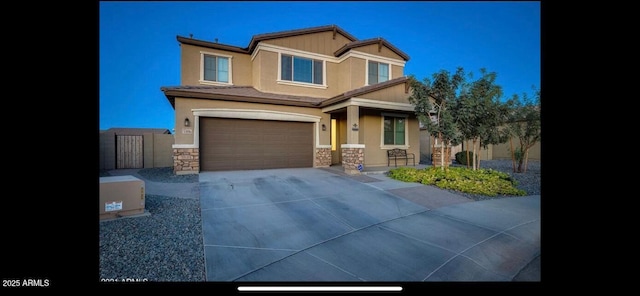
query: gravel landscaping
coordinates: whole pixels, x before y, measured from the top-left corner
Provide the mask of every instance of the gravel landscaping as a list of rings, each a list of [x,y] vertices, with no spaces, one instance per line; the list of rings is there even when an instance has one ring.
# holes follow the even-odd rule
[[[151,215],[147,216],[106,221],[101,221],[99,226],[100,280],[106,282],[119,281],[194,282],[205,281],[204,251],[199,199],[146,194],[145,208]],[[519,182],[518,188],[526,191],[528,195],[539,195],[541,182],[540,161],[530,161],[526,173],[513,173],[511,160],[481,161],[481,168],[498,170],[508,173]],[[149,181],[173,183],[198,183],[198,175],[174,175],[171,168],[139,169],[138,174]],[[453,192],[475,200],[481,200],[495,198],[503,198],[508,196],[489,197]],[[108,171],[100,171],[100,176],[109,176]]]
[[[161,282],[205,282],[204,253],[199,199],[146,194],[145,208],[151,215],[147,216],[126,218],[100,222],[99,234],[100,280],[106,282],[138,281]],[[155,168],[153,169],[142,169],[137,173],[150,181],[171,183],[182,182],[198,182],[198,175],[188,175],[174,176],[171,168]],[[99,176],[109,176],[108,171],[102,171]]]

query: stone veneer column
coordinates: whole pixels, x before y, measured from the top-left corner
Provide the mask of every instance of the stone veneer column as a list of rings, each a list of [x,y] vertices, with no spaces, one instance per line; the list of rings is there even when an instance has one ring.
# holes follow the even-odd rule
[[[199,174],[199,148],[173,148],[174,168],[174,173],[178,175],[191,174]]]
[[[332,146],[329,145],[325,146],[320,146],[316,147],[315,162],[315,167],[329,167],[331,164],[331,147]]]
[[[364,162],[364,152],[365,144],[344,144],[341,146],[342,156],[342,165],[345,173],[352,175],[359,175],[358,165],[365,163]]]
[[[363,164],[364,162],[364,152],[365,144],[359,144],[359,131],[360,127],[359,116],[359,106],[353,105],[349,105],[347,108],[346,144],[341,144],[342,158],[342,165],[345,173],[352,175],[359,175],[358,165]]]

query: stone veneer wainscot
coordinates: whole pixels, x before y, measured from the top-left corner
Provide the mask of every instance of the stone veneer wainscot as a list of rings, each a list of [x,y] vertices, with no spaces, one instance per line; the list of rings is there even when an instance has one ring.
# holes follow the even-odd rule
[[[361,173],[358,169],[358,165],[363,164],[364,160],[364,148],[341,148],[342,152],[342,163],[345,173],[353,175],[357,175]]]
[[[174,173],[179,175],[184,174],[199,174],[199,148],[173,148],[174,168]]]

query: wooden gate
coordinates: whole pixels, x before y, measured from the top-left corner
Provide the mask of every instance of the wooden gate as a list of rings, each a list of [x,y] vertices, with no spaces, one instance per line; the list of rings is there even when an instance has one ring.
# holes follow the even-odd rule
[[[143,145],[143,135],[116,135],[116,169],[139,168],[143,168],[144,164]]]

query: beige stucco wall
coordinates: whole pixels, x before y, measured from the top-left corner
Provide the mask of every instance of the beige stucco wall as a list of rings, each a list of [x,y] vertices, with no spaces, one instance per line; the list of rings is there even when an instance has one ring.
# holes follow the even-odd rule
[[[493,145],[493,159],[511,159],[511,146],[509,142],[498,145]],[[529,149],[528,160],[541,160],[541,146],[540,142],[539,142]],[[519,142],[516,138],[512,139],[514,148],[519,148]]]
[[[262,52],[258,52],[254,57],[252,61],[252,70],[251,74],[252,78],[252,85],[255,89],[260,90],[262,89],[261,79],[261,75],[260,77],[262,67],[261,66],[262,56]]]
[[[365,78],[366,62],[364,59],[353,57],[351,57],[344,60],[340,63],[336,65],[335,72],[332,76],[337,76],[337,82],[336,84],[337,88],[334,92],[337,94],[340,94],[350,90],[360,88],[365,86]]]
[[[319,143],[314,143],[317,145],[330,145],[330,135],[329,128],[325,131],[320,130],[323,123],[328,127],[330,126],[330,115],[322,112],[317,108],[310,108],[291,106],[237,102],[224,101],[180,98],[176,98],[175,102],[176,118],[179,127],[176,127],[175,140],[175,144],[193,144],[195,131],[195,117],[193,116],[192,109],[211,108],[244,109],[277,111],[301,114],[312,115],[321,117],[318,127],[319,133]],[[182,123],[187,116],[193,124],[191,125],[192,134],[186,134],[182,133],[183,125]]]
[[[399,78],[400,77],[404,77],[404,67],[396,65],[391,65],[392,68],[391,73],[391,79]]]
[[[360,139],[362,144],[365,144],[365,166],[387,166],[387,149],[381,148],[382,126],[382,122],[381,111],[360,108],[360,121],[361,125],[360,132]],[[413,115],[408,118],[408,125],[409,147],[406,152],[415,154],[415,160],[416,166],[420,161],[420,141],[418,121]],[[409,162],[410,166],[412,163],[410,160]]]
[[[115,145],[115,133],[111,132],[104,132],[99,134],[99,144],[100,142],[99,151],[99,168],[102,170],[110,170],[115,169],[116,160]]]
[[[488,145],[487,148],[480,148],[480,152],[479,150],[478,155],[479,156],[481,161],[484,160],[490,160],[494,159],[493,157],[493,153],[494,145]],[[472,141],[464,141],[462,144],[462,149],[458,151],[467,151],[465,150],[473,151],[473,145]]]
[[[173,151],[172,146],[174,143],[174,134],[163,134],[143,133],[144,165],[145,168],[164,167],[169,167],[173,166]]]
[[[326,88],[318,88],[284,84],[278,83],[279,54],[268,50],[259,50],[252,61],[251,55],[209,48],[187,44],[181,44],[181,85],[204,85],[200,82],[201,68],[201,51],[213,54],[219,54],[231,56],[232,84],[240,86],[252,86],[261,91],[275,93],[327,98],[335,96],[345,92],[365,86],[366,80],[366,59],[350,57],[339,63],[327,61],[325,65],[326,77]],[[332,40],[332,32],[324,32],[324,33],[284,38],[264,41],[265,43],[332,56],[334,52],[349,41],[343,36],[337,33],[336,40]],[[377,51],[377,44],[356,49],[372,54],[399,59],[402,59],[384,46],[379,54]],[[404,76],[403,67],[392,64],[391,79]]]
[[[279,53],[262,50],[257,53],[256,57],[260,57],[260,67],[257,72],[258,77],[254,80],[259,82],[253,86],[264,92],[293,95],[328,98],[341,93],[338,86],[339,76],[337,74],[339,68],[337,64],[329,62],[325,63],[327,72],[326,77],[327,88],[323,88],[309,87],[301,85],[294,85],[278,83]]]
[[[358,96],[360,98],[370,99],[375,100],[392,102],[401,103],[410,103],[408,99],[410,96],[409,92],[405,93],[405,84],[400,84],[390,87],[384,89],[369,93]]]
[[[201,61],[200,52],[203,51],[208,53],[232,56],[230,64],[232,75],[232,81],[233,85],[247,86],[252,84],[252,76],[247,74],[252,72],[252,64],[250,55],[240,53],[208,48],[186,44],[181,44],[181,85],[201,85],[200,81]]]
[[[333,37],[333,32],[319,32],[321,33],[310,34],[276,39],[263,41],[263,43],[273,44],[273,45],[305,51],[310,52],[333,56],[335,51],[336,51],[351,41],[339,33],[336,34],[335,39]]]

